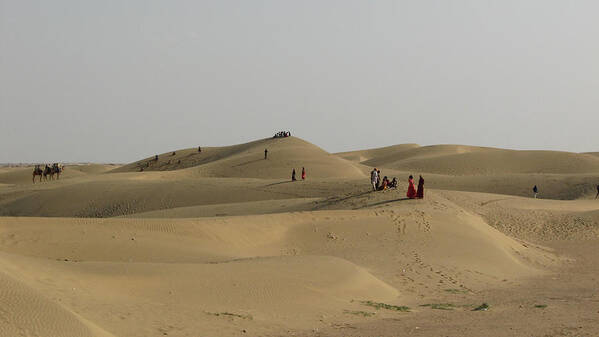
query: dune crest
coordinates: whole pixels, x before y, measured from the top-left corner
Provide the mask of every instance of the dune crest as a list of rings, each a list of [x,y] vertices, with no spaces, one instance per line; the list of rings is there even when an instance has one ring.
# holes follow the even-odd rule
[[[591,154],[556,151],[514,150],[460,145],[437,145],[417,147],[407,144],[368,150],[336,154],[347,159],[365,159],[356,161],[367,166],[373,166],[404,171],[412,171],[441,174],[461,175],[516,174],[570,174],[595,173],[599,171],[599,157]],[[361,156],[360,152],[366,154]]]
[[[112,172],[138,172],[142,167],[144,171],[168,171],[184,169],[193,169],[193,174],[208,177],[272,178],[291,178],[291,169],[295,168],[298,173],[298,178],[302,167],[306,167],[311,178],[353,178],[365,176],[362,167],[331,154],[308,142],[296,137],[286,138],[268,138],[248,143],[224,147],[202,147],[202,153],[196,148],[178,150],[158,155],[158,162],[151,157],[117,168]],[[268,149],[268,159],[264,159],[264,149]]]

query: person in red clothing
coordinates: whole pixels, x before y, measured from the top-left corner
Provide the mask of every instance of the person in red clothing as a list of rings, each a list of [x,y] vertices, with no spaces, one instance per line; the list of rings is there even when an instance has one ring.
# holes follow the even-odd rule
[[[306,172],[304,167],[302,167],[301,179],[304,180],[305,180],[306,176]]]
[[[416,196],[416,198],[421,199],[423,199],[424,191],[424,180],[421,175],[419,179],[418,186]]]
[[[407,192],[407,197],[411,199],[414,199],[416,196],[416,190],[414,184],[413,176],[411,174],[409,177],[409,184]]]

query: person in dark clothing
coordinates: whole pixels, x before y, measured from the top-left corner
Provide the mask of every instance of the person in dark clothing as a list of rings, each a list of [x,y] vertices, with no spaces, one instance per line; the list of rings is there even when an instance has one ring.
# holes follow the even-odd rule
[[[382,180],[382,181],[378,189],[378,190],[383,191],[387,189],[389,184],[389,181],[386,175]]]
[[[292,171],[292,181],[296,181],[296,172],[294,168]]]
[[[597,185],[597,194],[595,199],[597,199],[599,196],[599,185]]]
[[[202,146],[198,146],[198,152],[201,153],[202,152],[201,147]]]
[[[381,181],[381,174],[380,170],[377,170],[377,175],[376,186],[376,190],[379,190],[379,188]]]
[[[155,161],[158,161],[158,155],[155,155]]]
[[[416,198],[421,199],[423,199],[424,191],[424,179],[420,176],[417,189]]]
[[[264,151],[264,158],[266,161],[267,157],[268,151],[266,148]]]
[[[537,198],[538,190],[537,186],[535,184],[533,188],[534,198]]]

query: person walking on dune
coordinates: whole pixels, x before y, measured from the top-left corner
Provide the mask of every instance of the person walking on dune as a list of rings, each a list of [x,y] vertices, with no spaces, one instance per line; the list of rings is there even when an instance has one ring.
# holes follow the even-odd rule
[[[409,184],[407,192],[407,194],[406,194],[408,198],[412,199],[416,198],[416,191],[414,183],[413,177],[411,174],[409,177]]]
[[[374,168],[371,172],[371,183],[374,191],[378,190],[377,189],[378,173],[376,168]]]
[[[421,199],[423,199],[424,189],[424,180],[422,176],[420,176],[419,179],[417,191],[416,196],[416,198]]]
[[[302,167],[301,179],[304,180],[306,179],[306,172],[304,167]]]
[[[266,160],[267,159],[268,151],[266,148],[264,151],[264,159]]]
[[[537,186],[535,184],[533,188],[534,197],[535,199],[537,198],[538,190]]]

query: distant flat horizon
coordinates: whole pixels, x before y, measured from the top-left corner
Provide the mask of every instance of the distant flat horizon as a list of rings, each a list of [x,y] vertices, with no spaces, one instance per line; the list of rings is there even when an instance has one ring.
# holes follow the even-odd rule
[[[389,147],[405,145],[415,145],[419,147],[444,146],[454,146],[477,147],[505,150],[518,151],[539,151],[562,152],[578,154],[599,154],[599,151],[574,152],[563,150],[541,149],[524,149],[504,148],[492,146],[487,146],[467,144],[452,144],[448,143],[444,144],[429,144],[425,145],[413,143],[403,143],[387,145],[374,148],[360,148],[351,150],[334,152],[327,151],[325,147],[313,143],[306,139],[295,136],[291,136],[301,139],[319,147],[331,154],[340,154],[348,152],[354,152],[371,150]],[[109,165],[123,165],[143,159],[152,157],[157,154],[160,155],[167,154],[176,151],[195,148],[195,146],[186,146],[188,147],[174,148],[165,151],[152,153],[136,157],[129,160],[120,162],[114,161],[50,161],[46,162],[42,161],[24,162],[0,162],[0,167],[13,166],[29,166],[44,163],[58,162],[69,165],[86,165],[90,164]],[[207,145],[201,147],[214,148],[225,147],[250,143],[256,141],[269,139],[272,137],[267,137],[265,138],[255,139],[248,142],[215,146]]]

